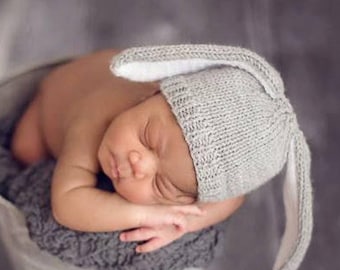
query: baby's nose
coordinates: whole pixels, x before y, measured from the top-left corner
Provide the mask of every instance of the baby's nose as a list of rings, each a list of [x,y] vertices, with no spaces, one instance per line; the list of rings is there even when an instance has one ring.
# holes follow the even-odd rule
[[[154,175],[156,171],[156,161],[152,154],[145,154],[143,155],[137,151],[131,151],[128,156],[129,161],[131,165],[132,173],[133,173],[135,178],[140,179],[144,178],[148,176]]]

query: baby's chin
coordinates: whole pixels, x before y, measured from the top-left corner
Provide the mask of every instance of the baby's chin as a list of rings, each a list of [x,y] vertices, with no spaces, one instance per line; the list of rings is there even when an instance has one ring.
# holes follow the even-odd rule
[[[116,193],[126,200],[127,201],[134,204],[148,205],[159,204],[159,202],[156,202],[151,196],[147,196],[136,192],[136,190],[130,190],[132,189],[127,190],[125,186],[123,189],[122,185],[119,184],[115,178],[112,182]]]

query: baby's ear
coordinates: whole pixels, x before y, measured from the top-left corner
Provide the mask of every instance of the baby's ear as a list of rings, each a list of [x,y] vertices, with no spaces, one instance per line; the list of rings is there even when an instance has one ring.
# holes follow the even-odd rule
[[[183,45],[153,46],[151,47],[138,47],[125,50],[113,58],[109,69],[117,76],[123,77],[130,80],[143,82],[148,81],[156,81],[177,75],[181,75],[221,66],[226,66],[235,67],[246,71],[253,75],[263,86],[266,92],[274,99],[285,91],[279,73],[260,56],[244,48],[206,44],[185,44]]]

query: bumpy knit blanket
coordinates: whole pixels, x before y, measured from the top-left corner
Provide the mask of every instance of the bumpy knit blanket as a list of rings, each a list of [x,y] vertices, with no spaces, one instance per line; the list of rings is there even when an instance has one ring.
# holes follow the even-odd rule
[[[104,233],[87,233],[72,231],[56,223],[51,215],[50,200],[50,182],[55,162],[54,160],[46,160],[27,168],[22,168],[13,158],[8,148],[11,135],[14,125],[28,100],[22,100],[18,102],[13,100],[13,104],[18,104],[10,109],[0,112],[0,194],[17,206],[25,216],[31,239],[36,242],[39,247],[63,260],[78,266],[97,269],[183,269],[187,267],[205,267],[213,258],[216,250],[221,246],[220,242],[225,226],[225,222],[198,232],[188,234],[169,245],[152,253],[144,254],[137,254],[133,251],[137,243],[124,243],[120,241],[118,232]],[[10,86],[6,83],[0,81],[0,97],[4,88],[9,93],[13,94],[11,99],[17,99],[23,95],[14,95],[12,91],[26,91],[28,81],[32,87],[36,84],[37,76],[31,78],[26,73],[24,81],[20,76],[10,80]],[[109,188],[104,175],[98,175],[99,188]],[[26,83],[15,84],[15,80],[20,80]],[[7,102],[8,100],[0,98],[0,103]],[[31,96],[26,93],[27,99]]]

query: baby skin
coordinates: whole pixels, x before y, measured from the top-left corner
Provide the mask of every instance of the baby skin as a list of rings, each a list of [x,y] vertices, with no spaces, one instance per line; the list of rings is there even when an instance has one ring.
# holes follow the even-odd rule
[[[168,104],[160,92],[158,83],[138,83],[125,80],[114,76],[108,69],[110,59],[118,52],[114,50],[106,50],[85,56],[57,68],[42,81],[36,95],[19,121],[13,136],[11,148],[14,156],[26,166],[50,156],[54,157],[57,161],[52,180],[51,201],[53,215],[57,222],[71,229],[90,232],[124,231],[120,234],[121,241],[145,241],[137,246],[136,252],[150,252],[168,244],[187,233],[202,229],[226,219],[240,207],[245,198],[239,197],[219,202],[207,203],[197,202],[197,185],[194,168],[188,147],[178,124]],[[116,192],[108,192],[96,188],[97,175],[102,170],[111,180]]]

